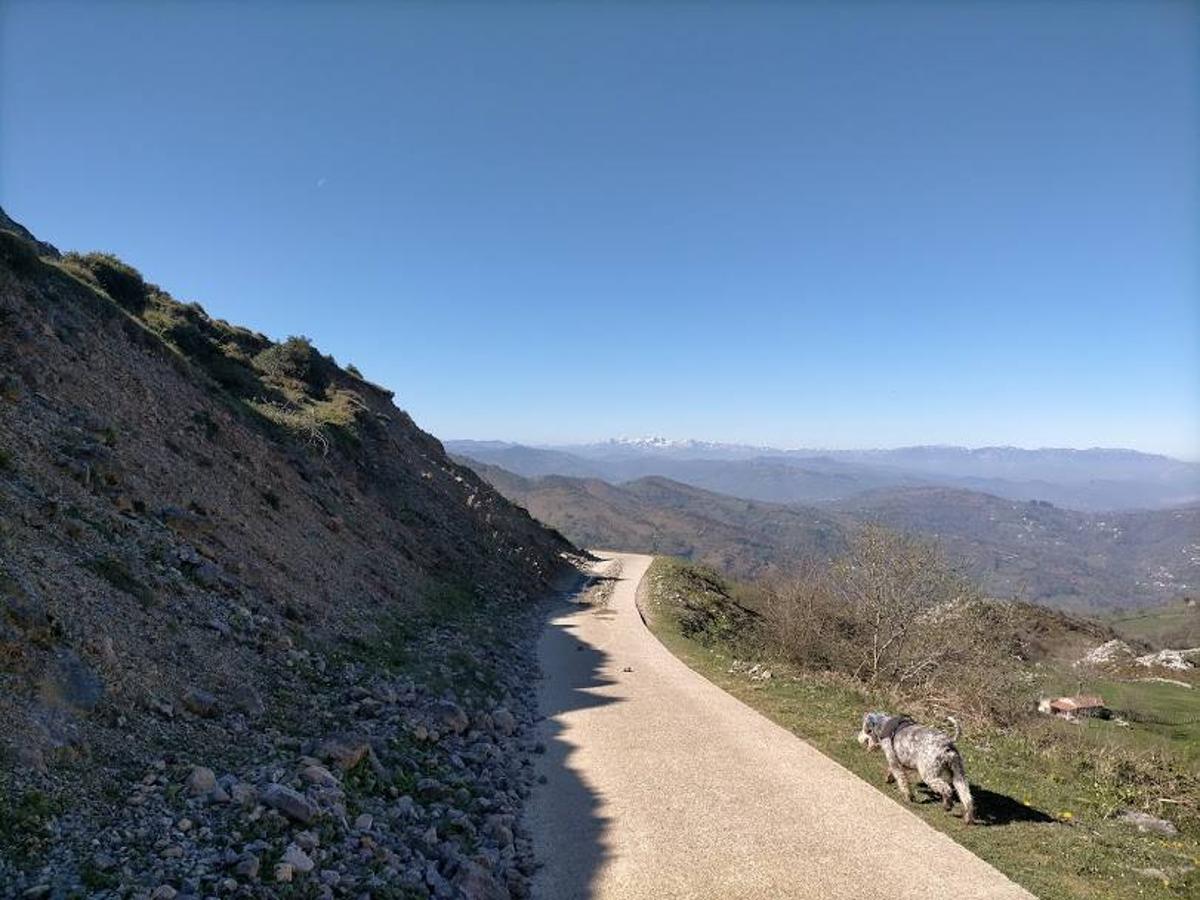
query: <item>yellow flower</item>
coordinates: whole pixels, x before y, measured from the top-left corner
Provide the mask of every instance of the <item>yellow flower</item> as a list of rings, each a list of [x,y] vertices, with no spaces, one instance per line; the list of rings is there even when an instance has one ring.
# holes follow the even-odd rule
[[[1062,811],[1059,817],[1065,820],[1069,820],[1073,818],[1073,813],[1069,811]]]

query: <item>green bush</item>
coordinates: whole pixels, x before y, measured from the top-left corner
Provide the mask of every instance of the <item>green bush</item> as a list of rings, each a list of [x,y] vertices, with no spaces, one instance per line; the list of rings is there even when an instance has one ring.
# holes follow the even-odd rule
[[[88,270],[104,290],[112,299],[125,308],[138,314],[147,306],[149,290],[140,272],[114,255],[107,253],[93,252],[86,254],[68,253],[65,258],[66,263]]]
[[[163,337],[172,343],[187,356],[200,358],[211,356],[216,349],[212,341],[199,324],[189,318],[184,317],[173,320],[161,333]]]
[[[234,395],[243,399],[261,396],[266,392],[246,355],[236,343],[222,343],[227,339],[237,336],[232,328],[211,320],[199,304],[182,304],[162,293],[154,293],[149,306],[142,317],[146,325],[199,365],[220,385]]]
[[[233,395],[245,399],[257,397],[265,393],[262,383],[253,370],[238,360],[222,352],[218,352],[202,360],[203,367],[214,380]]]
[[[330,382],[330,365],[313,346],[309,339],[303,336],[292,336],[282,343],[271,346],[259,353],[254,359],[254,365],[261,372],[273,379],[288,379],[300,382],[305,385],[309,393],[321,394]]]
[[[0,229],[0,260],[16,272],[25,274],[35,269],[39,262],[36,250],[30,243],[11,231]]]

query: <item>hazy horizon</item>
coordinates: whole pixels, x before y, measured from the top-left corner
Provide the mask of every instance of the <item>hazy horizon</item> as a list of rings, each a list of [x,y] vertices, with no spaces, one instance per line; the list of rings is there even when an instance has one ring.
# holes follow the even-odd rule
[[[297,333],[396,393],[398,404],[434,435],[521,434],[526,443],[568,443],[620,434],[719,435],[732,443],[859,448],[924,445],[1123,448],[1200,460],[1200,131],[1200,5],[1160,2],[1091,5],[910,3],[901,7],[779,4],[639,5],[426,5],[43,3],[0,4],[0,205],[40,237],[64,249],[113,251],[181,299],[279,339]]]
[[[978,444],[968,444],[939,441],[921,441],[909,444],[879,445],[826,445],[818,443],[783,445],[751,440],[729,440],[698,437],[669,437],[662,435],[631,435],[620,434],[575,440],[558,440],[540,441],[511,438],[498,438],[437,435],[446,444],[468,442],[509,444],[539,449],[552,449],[597,444],[662,440],[677,443],[694,443],[788,452],[806,451],[821,452],[860,452],[893,451],[923,448],[936,449],[961,449],[971,451],[994,449],[1010,449],[1030,452],[1047,451],[1064,451],[1083,452],[1094,451],[1133,452],[1161,456],[1181,462],[1200,463],[1200,457],[1190,458],[1125,446],[1109,445],[1076,446],[1056,445],[1020,445],[1009,442]]]

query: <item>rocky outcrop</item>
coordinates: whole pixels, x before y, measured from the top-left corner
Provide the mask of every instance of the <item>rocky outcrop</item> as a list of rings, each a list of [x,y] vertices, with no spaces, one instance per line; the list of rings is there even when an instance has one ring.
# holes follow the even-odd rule
[[[1076,666],[1099,667],[1128,664],[1134,657],[1134,650],[1125,641],[1118,639],[1112,639],[1098,646],[1089,651],[1075,663]]]
[[[1179,671],[1188,670],[1196,666],[1196,661],[1200,659],[1200,648],[1184,649],[1185,650],[1165,649],[1136,657],[1133,661],[1138,665],[1150,668],[1161,668]]]

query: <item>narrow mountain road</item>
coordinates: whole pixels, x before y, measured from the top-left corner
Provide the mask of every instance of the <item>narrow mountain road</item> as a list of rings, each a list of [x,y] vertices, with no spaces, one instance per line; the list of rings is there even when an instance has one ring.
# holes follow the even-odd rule
[[[545,631],[538,649],[545,676],[540,688],[542,738],[547,748],[538,765],[547,782],[532,797],[528,819],[543,867],[534,878],[533,895],[544,900],[579,898],[723,898],[1008,898],[1031,896],[984,862],[816,750],[713,685],[674,657],[645,627],[636,608],[635,592],[652,558],[614,553],[598,572],[621,571],[608,603],[602,607],[579,604],[559,612]]]

